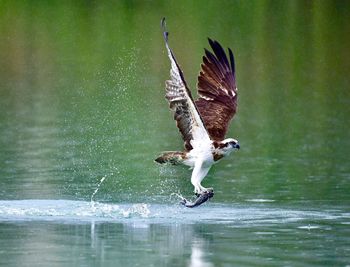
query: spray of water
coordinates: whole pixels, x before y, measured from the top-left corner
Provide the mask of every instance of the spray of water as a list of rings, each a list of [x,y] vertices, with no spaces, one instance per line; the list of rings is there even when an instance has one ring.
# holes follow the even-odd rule
[[[90,202],[91,202],[92,207],[94,207],[94,202],[95,204],[94,199],[94,197],[97,193],[100,187],[106,178],[107,177],[106,175],[102,177],[97,186],[97,187],[91,196]]]
[[[184,197],[179,193],[173,192],[173,194],[172,192],[170,196],[172,196],[170,197],[174,196],[178,197],[180,200],[184,200]]]

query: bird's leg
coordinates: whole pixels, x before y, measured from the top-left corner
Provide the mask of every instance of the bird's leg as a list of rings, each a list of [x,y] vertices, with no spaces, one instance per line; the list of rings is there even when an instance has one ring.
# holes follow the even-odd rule
[[[195,186],[194,192],[196,196],[197,195],[198,196],[206,192],[207,190],[208,189],[204,187],[200,184],[196,185],[198,186]]]
[[[209,167],[205,167],[203,166],[203,162],[197,162],[194,167],[191,178],[191,183],[193,184],[194,188],[194,192],[197,196],[202,194],[208,191],[208,189],[202,186],[201,183],[201,182],[207,174],[210,168],[210,165]]]
[[[204,193],[213,192],[213,188],[206,188],[202,186],[201,189],[203,194]]]
[[[203,194],[209,193],[213,193],[214,189],[213,191],[213,188],[206,188],[200,185],[199,186],[198,192],[195,188],[195,194],[197,197]]]

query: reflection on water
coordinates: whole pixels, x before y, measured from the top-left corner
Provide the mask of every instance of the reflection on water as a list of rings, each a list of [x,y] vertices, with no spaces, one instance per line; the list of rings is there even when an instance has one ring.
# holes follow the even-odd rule
[[[312,266],[345,264],[349,259],[347,255],[350,215],[346,207],[321,206],[316,209],[295,209],[291,207],[283,209],[273,204],[235,205],[215,205],[211,207],[207,205],[197,209],[187,209],[179,205],[108,204],[59,200],[24,200],[20,201],[0,201],[0,226],[2,230],[2,242],[0,246],[0,253],[4,255],[13,255],[13,257],[1,257],[0,264],[6,266],[18,266],[24,259],[28,265],[44,264],[53,262],[52,266],[73,265],[93,265],[99,262],[106,266],[135,266],[141,263],[147,266],[216,266],[221,263],[248,265],[271,266],[271,260],[276,266],[291,265],[301,262],[306,266]],[[44,248],[45,252],[38,264],[38,255]],[[288,258],[283,256],[288,250]],[[314,255],[317,248],[318,257]],[[337,249],[333,249],[336,241]]]
[[[0,203],[0,256],[0,265],[15,266],[26,264],[32,266],[136,266],[141,264],[145,266],[346,266],[350,261],[349,241],[350,141],[348,137],[350,109],[349,70],[350,46],[349,1],[235,1],[181,2],[101,1],[44,2],[0,1]],[[156,166],[152,161],[160,151],[183,147],[164,96],[164,80],[169,76],[169,63],[164,48],[159,22],[162,16],[167,17],[172,46],[190,87],[194,89],[204,47],[208,46],[206,36],[216,39],[235,52],[239,93],[238,113],[228,135],[237,137],[242,145],[242,150],[212,168],[202,185],[215,188],[215,198],[199,209],[192,210],[179,207],[174,192],[191,197],[190,172],[185,168],[168,168]]]
[[[206,260],[206,250],[204,249],[205,241],[204,239],[200,238],[196,238],[192,240],[192,244],[191,251],[190,261],[188,266],[193,267],[199,267],[203,266],[204,267],[209,267],[214,266],[214,265]]]

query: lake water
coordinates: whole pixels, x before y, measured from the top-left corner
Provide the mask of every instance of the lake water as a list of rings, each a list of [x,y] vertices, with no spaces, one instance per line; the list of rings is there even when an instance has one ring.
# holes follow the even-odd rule
[[[349,3],[338,1],[227,1],[189,2],[185,1],[163,2],[119,1],[115,3],[93,2],[39,2],[5,1],[0,4],[0,266],[350,266],[350,85],[350,44]],[[226,47],[231,47],[235,55],[239,95],[238,112],[227,135],[240,141],[241,149],[213,167],[202,185],[214,188],[215,196],[207,203],[195,209],[180,207],[177,193],[192,199],[194,190],[189,180],[191,172],[187,168],[156,165],[153,160],[161,151],[182,149],[182,142],[164,97],[164,81],[169,77],[169,65],[159,24],[163,16],[167,17],[170,42],[190,87],[194,91],[204,46],[208,47],[206,36],[216,39]]]

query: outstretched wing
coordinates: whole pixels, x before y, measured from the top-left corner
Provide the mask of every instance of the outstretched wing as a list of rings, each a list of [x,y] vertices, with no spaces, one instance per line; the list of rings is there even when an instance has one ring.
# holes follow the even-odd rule
[[[181,133],[184,141],[186,150],[190,150],[204,141],[210,141],[209,135],[205,128],[201,118],[193,101],[193,99],[185,81],[182,71],[177,63],[174,55],[168,44],[168,33],[165,26],[165,18],[163,18],[161,22],[163,30],[163,34],[168,55],[171,62],[171,66],[170,75],[171,79],[166,81],[166,99],[168,100],[170,107],[174,112],[174,118]]]
[[[205,56],[203,56],[203,61],[198,79],[197,89],[199,97],[195,103],[211,139],[219,141],[223,140],[228,129],[229,122],[236,113],[237,101],[237,91],[235,77],[235,68],[234,57],[231,49],[228,49],[229,53],[230,63],[225,52],[220,44],[216,41],[208,40],[214,54],[205,49]]]

